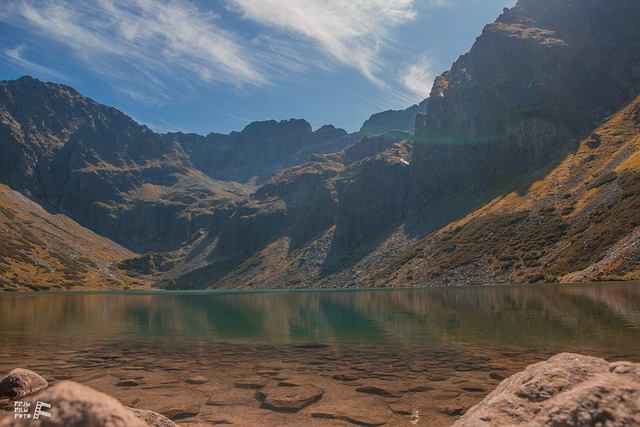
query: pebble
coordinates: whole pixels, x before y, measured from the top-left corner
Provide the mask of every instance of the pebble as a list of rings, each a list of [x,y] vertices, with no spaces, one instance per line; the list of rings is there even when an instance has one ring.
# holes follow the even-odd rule
[[[200,385],[209,382],[209,379],[203,376],[195,376],[197,377],[192,377],[187,379],[185,382],[189,384],[196,385]]]

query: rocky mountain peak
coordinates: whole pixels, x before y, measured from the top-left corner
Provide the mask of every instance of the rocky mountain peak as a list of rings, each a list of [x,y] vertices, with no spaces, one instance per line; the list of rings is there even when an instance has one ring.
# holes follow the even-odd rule
[[[274,120],[260,121],[253,122],[249,124],[242,130],[241,134],[255,136],[260,135],[265,136],[269,136],[277,133],[290,132],[302,135],[312,133],[311,125],[305,119],[295,119],[291,119],[278,121]]]
[[[424,205],[443,191],[483,190],[513,171],[523,171],[546,163],[575,147],[575,141],[583,137],[607,116],[632,100],[640,88],[640,57],[634,41],[640,39],[640,27],[634,24],[640,13],[640,3],[626,0],[599,2],[590,0],[542,1],[525,0],[503,13],[494,23],[487,25],[469,52],[458,59],[450,70],[436,79],[430,99],[429,112],[417,125],[410,194],[414,208]]]
[[[373,114],[365,121],[360,130],[361,133],[372,134],[383,134],[392,131],[404,131],[413,130],[415,126],[416,116],[419,113],[425,112],[429,101],[426,99],[419,103],[403,110],[389,110]]]
[[[232,132],[228,135],[213,133],[204,137],[192,134],[166,134],[165,139],[176,143],[182,147],[196,166],[210,177],[215,179],[245,183],[262,184],[280,170],[310,161],[313,154],[324,154],[339,151],[356,141],[358,134],[348,134],[345,130],[326,125],[313,132],[310,123],[302,119],[289,119],[280,121],[272,120],[249,123],[241,132]]]

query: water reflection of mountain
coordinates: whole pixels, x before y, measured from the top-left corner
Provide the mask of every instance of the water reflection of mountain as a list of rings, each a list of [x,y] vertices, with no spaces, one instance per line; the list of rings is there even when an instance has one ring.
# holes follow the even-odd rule
[[[366,291],[164,294],[69,294],[3,295],[0,299],[0,332],[2,341],[17,343],[34,337],[90,339],[175,339],[288,343],[315,341],[329,344],[370,343],[401,345],[428,345],[439,343],[498,346],[513,345],[563,350],[578,346],[607,347],[640,354],[637,337],[640,326],[640,284],[614,284],[476,287]]]

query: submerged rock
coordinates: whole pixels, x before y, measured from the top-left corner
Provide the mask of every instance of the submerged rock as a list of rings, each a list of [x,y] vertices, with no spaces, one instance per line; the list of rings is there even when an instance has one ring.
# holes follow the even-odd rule
[[[203,376],[196,376],[187,379],[184,381],[188,384],[197,385],[201,385],[206,383],[209,382],[209,379]]]
[[[158,413],[153,411],[131,408],[129,408],[137,417],[146,422],[149,426],[154,427],[177,427],[179,426],[168,418]]]
[[[385,388],[373,386],[365,386],[363,387],[356,388],[357,393],[358,392],[372,394],[384,397],[393,398],[400,398],[406,393],[402,390],[390,388]]]
[[[127,379],[125,380],[119,381],[116,385],[116,387],[133,387],[141,385],[135,380],[131,379]]]
[[[189,405],[185,407],[169,407],[158,410],[162,415],[173,421],[182,420],[188,418],[194,417],[198,415],[200,411],[200,406],[195,404],[193,405]]]
[[[43,377],[32,371],[20,368],[15,368],[7,376],[0,381],[0,397],[5,396],[15,398],[19,398],[39,391],[44,389],[48,386],[48,382]]]
[[[503,425],[552,426],[625,426],[640,425],[640,364],[625,362],[608,363],[603,359],[567,353],[562,353],[542,362],[533,365],[505,380],[479,404],[473,407],[459,420],[453,425],[457,427],[474,427]]]
[[[333,419],[345,421],[352,424],[360,426],[374,427],[381,426],[387,424],[386,420],[381,418],[375,418],[370,416],[366,414],[360,414],[356,416],[338,413],[328,412],[315,412],[311,414],[311,418],[326,419]]]
[[[234,387],[242,389],[260,389],[264,387],[269,383],[269,379],[261,378],[263,377],[257,377],[242,378],[235,382]]]
[[[401,425],[391,422],[394,411],[385,405],[379,405],[375,404],[375,398],[364,401],[358,402],[352,400],[346,399],[337,404],[330,402],[321,404],[310,413],[310,417],[318,419],[339,420],[357,426],[368,426],[372,427],[386,425]],[[413,409],[406,408],[405,412],[410,410],[413,414]]]
[[[324,394],[324,390],[314,386],[308,385],[300,385],[302,386],[283,387],[274,386],[266,387],[260,391],[256,392],[256,399],[261,402],[261,407],[279,412],[297,412],[321,399]]]

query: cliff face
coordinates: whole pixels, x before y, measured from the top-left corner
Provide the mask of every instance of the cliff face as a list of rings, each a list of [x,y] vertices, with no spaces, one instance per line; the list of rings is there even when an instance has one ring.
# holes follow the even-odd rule
[[[640,29],[636,24],[640,11],[640,4],[627,0],[607,2],[588,0],[565,1],[521,0],[513,9],[506,9],[496,22],[487,26],[470,51],[453,64],[452,69],[436,79],[431,95],[428,114],[419,118],[416,128],[414,159],[411,170],[410,199],[411,208],[418,208],[444,192],[481,191],[496,183],[502,177],[543,165],[566,152],[607,117],[634,98],[638,91],[640,80],[640,54],[634,45],[640,34]]]
[[[367,243],[378,234],[382,233],[389,227],[396,224],[404,218],[404,206],[406,199],[406,187],[411,157],[411,146],[406,142],[393,145],[383,152],[352,164],[345,171],[336,181],[339,200],[339,209],[335,219],[336,231],[334,243],[337,247],[355,249]]]

